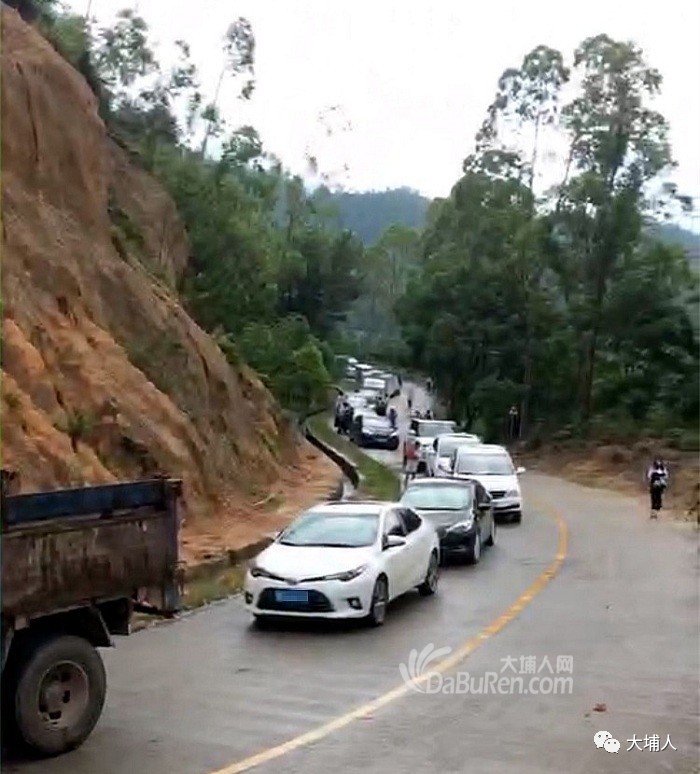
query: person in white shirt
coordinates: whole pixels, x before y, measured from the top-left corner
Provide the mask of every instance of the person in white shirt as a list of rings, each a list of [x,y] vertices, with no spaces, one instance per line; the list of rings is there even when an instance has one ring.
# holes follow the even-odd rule
[[[663,495],[668,485],[668,471],[661,458],[656,458],[647,472],[647,480],[649,487],[651,506],[650,519],[657,519],[663,503]]]

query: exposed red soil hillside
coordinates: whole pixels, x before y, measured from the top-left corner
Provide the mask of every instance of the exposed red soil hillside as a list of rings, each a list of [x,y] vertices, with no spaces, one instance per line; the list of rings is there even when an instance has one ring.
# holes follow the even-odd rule
[[[171,198],[155,179],[131,163],[130,157],[109,138],[94,97],[81,75],[59,56],[38,32],[23,22],[15,12],[2,7],[2,255],[3,344],[2,357],[2,466],[19,471],[20,491],[25,491],[164,474],[183,478],[188,529],[233,520],[281,480],[290,488],[298,484],[295,466],[307,477],[331,481],[338,472],[296,437],[273,399],[252,370],[231,368],[215,341],[196,325],[180,305],[175,288],[188,262],[188,239]]]

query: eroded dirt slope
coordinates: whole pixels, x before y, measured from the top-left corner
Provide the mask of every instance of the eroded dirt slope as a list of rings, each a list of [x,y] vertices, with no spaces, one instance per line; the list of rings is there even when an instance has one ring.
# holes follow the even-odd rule
[[[270,394],[251,370],[231,368],[216,343],[182,309],[175,289],[188,261],[188,240],[173,202],[158,182],[132,164],[127,154],[110,139],[97,112],[96,101],[85,80],[12,10],[2,7],[2,293],[3,301],[2,466],[18,471],[20,491],[164,474],[184,478],[187,524],[199,526],[243,512],[281,480],[292,486],[312,468],[330,480],[337,472],[297,440]]]

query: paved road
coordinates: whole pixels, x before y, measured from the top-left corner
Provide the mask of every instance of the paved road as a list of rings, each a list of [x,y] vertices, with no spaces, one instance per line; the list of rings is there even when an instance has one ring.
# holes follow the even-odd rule
[[[407,394],[412,396],[412,408],[423,411],[431,407],[432,403],[431,397],[422,386],[408,383],[404,384],[403,393],[390,401],[397,408],[398,418],[398,428],[402,442],[408,431],[410,419],[407,403]],[[402,446],[395,452],[379,449],[365,449],[365,453],[399,472],[402,466]]]
[[[438,596],[426,600],[415,595],[396,604],[382,629],[298,627],[259,632],[251,627],[240,599],[233,599],[172,623],[120,640],[117,648],[104,654],[109,678],[108,703],[98,727],[82,749],[52,761],[7,766],[2,770],[24,774],[202,774],[245,770],[230,765],[320,727],[401,684],[399,666],[414,648],[449,646],[456,650],[469,639],[480,645],[458,669],[478,678],[488,672],[501,673],[506,658],[534,656],[538,668],[546,655],[556,669],[556,656],[573,656],[573,692],[569,695],[406,695],[338,728],[306,747],[293,748],[254,769],[264,774],[346,772],[500,772],[692,772],[698,760],[698,595],[697,534],[689,527],[647,522],[631,499],[586,488],[529,472],[523,482],[528,504],[522,526],[501,528],[499,544],[476,566],[445,569]],[[560,548],[560,529],[552,515],[557,509],[569,527],[568,553],[557,576],[530,600],[521,596],[550,565]],[[633,736],[669,735],[677,751],[626,751]],[[623,745],[617,756],[595,748],[592,735],[606,729]],[[493,635],[499,619],[520,598],[521,614]],[[599,702],[607,705],[604,714],[592,711]]]

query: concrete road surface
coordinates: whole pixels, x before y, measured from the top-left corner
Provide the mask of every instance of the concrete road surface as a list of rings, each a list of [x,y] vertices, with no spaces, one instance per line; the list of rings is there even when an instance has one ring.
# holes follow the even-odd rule
[[[696,772],[698,759],[698,534],[690,527],[647,521],[645,510],[630,498],[585,488],[534,472],[523,475],[526,506],[522,525],[501,527],[498,546],[486,552],[479,566],[445,568],[437,596],[425,599],[412,595],[391,607],[385,626],[374,630],[351,627],[297,626],[257,632],[238,597],[202,610],[184,619],[118,640],[116,649],[105,652],[109,686],[106,710],[92,736],[79,751],[48,761],[5,764],[3,771],[25,774],[229,774],[253,769],[264,774],[463,772],[494,773]],[[423,651],[429,646],[452,649],[446,656],[466,651],[467,658],[430,679],[431,694],[402,690],[401,664],[408,664],[411,650]],[[616,755],[594,745],[594,733],[605,730],[621,743]],[[677,748],[654,751],[654,737]],[[547,680],[571,677],[571,686]],[[445,654],[427,665],[432,671]],[[449,694],[449,676],[458,690]]]

